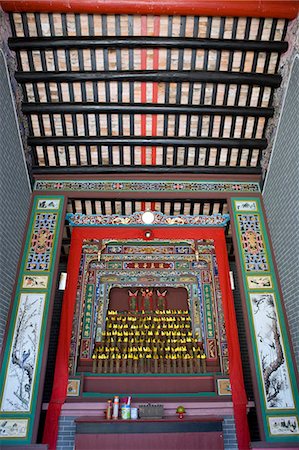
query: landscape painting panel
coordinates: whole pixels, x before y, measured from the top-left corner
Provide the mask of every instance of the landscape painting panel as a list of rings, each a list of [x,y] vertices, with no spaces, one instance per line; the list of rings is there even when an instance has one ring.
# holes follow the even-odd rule
[[[285,352],[280,325],[278,319],[274,294],[270,293],[260,293],[256,294],[250,294],[250,299],[253,316],[258,352],[262,374],[262,378],[266,401],[266,407],[269,409],[290,409],[294,408],[294,402],[291,384],[286,361]]]
[[[1,438],[22,438],[26,437],[27,433],[28,423],[28,419],[6,419],[4,420],[0,420],[0,434]]]
[[[254,201],[235,201],[235,206],[237,211],[257,211],[257,203]]]
[[[42,199],[38,201],[38,204],[37,209],[51,209],[55,210],[59,209],[60,201],[59,199]]]
[[[30,411],[31,405],[33,387],[36,368],[36,361],[38,354],[43,314],[45,303],[45,294],[33,293],[21,294],[10,352],[8,364],[1,405],[1,411],[10,411],[21,412]]]
[[[272,288],[272,283],[271,276],[247,276],[248,285],[249,289],[257,289]]]
[[[269,420],[270,431],[272,435],[298,435],[299,433],[298,423],[297,418],[296,416],[285,416],[283,417],[271,417],[267,420]]]

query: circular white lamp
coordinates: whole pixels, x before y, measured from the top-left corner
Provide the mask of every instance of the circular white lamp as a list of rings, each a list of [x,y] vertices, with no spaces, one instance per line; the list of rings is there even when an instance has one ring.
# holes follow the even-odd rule
[[[154,222],[155,218],[154,213],[150,211],[147,211],[142,214],[142,219],[143,223],[148,224],[152,224]]]

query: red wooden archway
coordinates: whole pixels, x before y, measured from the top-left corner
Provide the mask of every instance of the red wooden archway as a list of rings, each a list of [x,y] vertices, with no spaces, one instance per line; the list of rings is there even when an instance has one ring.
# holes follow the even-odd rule
[[[58,347],[56,358],[56,362],[52,395],[47,414],[43,442],[48,444],[50,450],[55,449],[58,432],[58,424],[61,408],[66,398],[68,375],[68,363],[71,340],[72,326],[81,257],[83,239],[114,239],[144,239],[144,228],[136,227],[103,227],[77,227],[73,228],[68,265],[68,278],[63,300]],[[229,272],[229,266],[226,247],[224,228],[176,227],[158,227],[153,229],[153,238],[168,240],[189,239],[213,239],[218,266],[220,286],[222,294],[223,307],[227,336],[231,385],[238,444],[240,449],[249,449],[249,430],[247,420],[247,399],[243,379],[243,375],[238,334],[233,297],[230,285]]]

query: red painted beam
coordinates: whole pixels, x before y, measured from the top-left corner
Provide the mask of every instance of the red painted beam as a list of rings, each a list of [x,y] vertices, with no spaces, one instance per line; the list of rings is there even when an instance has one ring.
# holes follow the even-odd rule
[[[43,12],[70,13],[127,14],[149,14],[160,15],[164,14],[177,15],[225,16],[246,17],[264,17],[294,19],[297,15],[299,11],[299,1],[255,0],[250,1],[230,0],[212,0],[208,1],[190,0],[84,0],[8,0],[6,1],[0,1],[3,10],[7,12]]]

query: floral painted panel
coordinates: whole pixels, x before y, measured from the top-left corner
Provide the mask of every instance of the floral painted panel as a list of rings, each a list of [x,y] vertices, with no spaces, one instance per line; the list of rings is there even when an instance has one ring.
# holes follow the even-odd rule
[[[22,288],[27,289],[45,289],[47,288],[48,280],[49,279],[48,275],[26,275],[23,277],[23,281]]]
[[[245,270],[249,272],[254,271],[268,271],[269,267],[267,255],[263,238],[261,233],[261,229],[259,217],[257,214],[238,214],[237,218],[241,236],[242,250],[244,257],[245,266]]]
[[[31,240],[31,244],[29,250],[28,259],[26,269],[32,271],[48,271],[50,267],[53,244],[57,219],[57,213],[38,213],[35,218],[34,227]]]
[[[256,337],[260,366],[264,383],[263,384],[265,394],[267,409],[285,409],[294,408],[294,401],[290,379],[287,366],[284,345],[276,308],[274,294],[270,293],[264,293],[262,294],[250,294],[250,298]]]
[[[36,369],[36,361],[38,353],[41,328],[45,303],[45,294],[21,294],[20,299],[9,358],[9,363],[1,403],[1,411],[30,411],[32,394]]]

